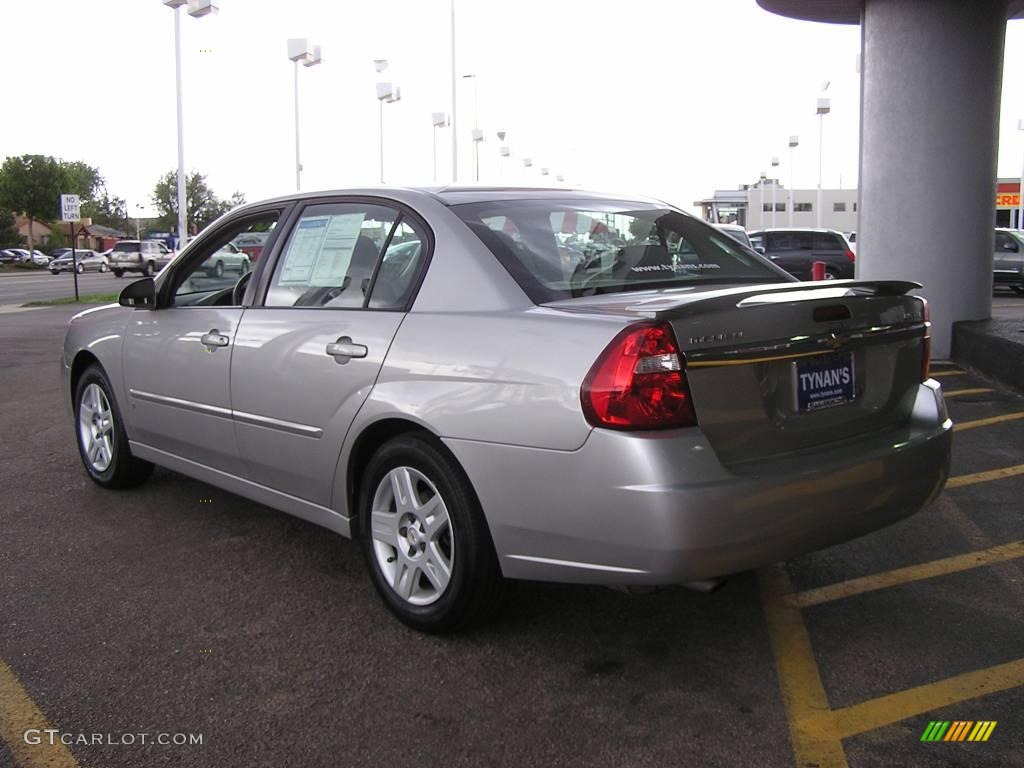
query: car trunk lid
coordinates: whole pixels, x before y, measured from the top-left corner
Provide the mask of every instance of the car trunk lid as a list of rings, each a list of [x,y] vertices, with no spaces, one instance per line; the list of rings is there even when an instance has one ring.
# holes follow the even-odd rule
[[[909,418],[921,376],[926,332],[925,303],[907,292],[921,286],[906,281],[850,281],[819,283],[781,283],[596,296],[552,302],[546,306],[562,310],[662,320],[671,324],[684,359],[698,422],[722,462],[739,470],[747,464],[901,425]]]

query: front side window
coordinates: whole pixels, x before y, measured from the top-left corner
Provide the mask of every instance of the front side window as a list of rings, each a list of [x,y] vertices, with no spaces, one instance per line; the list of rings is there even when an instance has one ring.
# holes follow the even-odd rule
[[[306,208],[291,233],[279,260],[264,304],[269,307],[303,307],[362,308],[367,299],[371,281],[381,253],[391,234],[399,213],[388,207],[356,203],[315,205]]]
[[[276,225],[280,214],[277,210],[240,221],[219,231],[213,238],[203,244],[200,251],[193,252],[189,259],[175,274],[174,304],[178,306],[233,303],[232,291],[242,278],[250,274],[253,266],[246,254],[239,252],[230,245],[231,240],[243,234],[256,231],[271,232]]]
[[[668,208],[652,208],[614,201],[522,200],[455,205],[452,209],[504,265],[531,299],[538,303],[583,296],[649,289],[684,287],[699,283],[766,282],[784,279],[774,267],[724,233],[699,220]]]

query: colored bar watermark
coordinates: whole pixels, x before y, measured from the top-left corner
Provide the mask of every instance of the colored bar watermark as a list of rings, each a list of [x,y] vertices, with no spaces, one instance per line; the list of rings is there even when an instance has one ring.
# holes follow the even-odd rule
[[[988,740],[997,724],[997,721],[930,721],[919,740],[925,742],[954,741],[961,742],[965,741],[979,742]]]

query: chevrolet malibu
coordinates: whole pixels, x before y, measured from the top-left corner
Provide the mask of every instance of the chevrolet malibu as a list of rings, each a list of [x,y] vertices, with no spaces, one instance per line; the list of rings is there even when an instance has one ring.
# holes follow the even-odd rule
[[[497,609],[506,579],[526,579],[624,586],[697,584],[857,537],[912,514],[939,494],[948,473],[952,429],[938,384],[929,378],[929,325],[925,300],[909,294],[918,284],[898,281],[800,282],[712,226],[659,201],[554,190],[440,188],[355,190],[291,196],[239,208],[209,227],[159,274],[126,285],[117,304],[84,311],[69,322],[63,352],[64,383],[85,471],[102,487],[128,488],[144,481],[157,464],[359,540],[373,583],[387,607],[411,627],[436,633],[470,625]],[[261,258],[244,275],[209,275],[207,261],[226,244],[251,233],[266,238]],[[562,244],[570,240],[600,255],[585,260]]]

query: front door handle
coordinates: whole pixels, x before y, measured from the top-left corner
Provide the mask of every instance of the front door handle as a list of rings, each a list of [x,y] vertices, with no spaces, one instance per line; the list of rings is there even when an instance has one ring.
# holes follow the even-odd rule
[[[212,329],[202,336],[200,340],[204,347],[211,351],[215,348],[220,347],[226,347],[230,342],[229,337],[220,333],[217,329]]]
[[[327,344],[325,350],[327,355],[334,357],[336,362],[340,364],[345,364],[352,358],[366,358],[368,351],[367,347],[353,342],[349,336],[342,336],[334,343]]]

